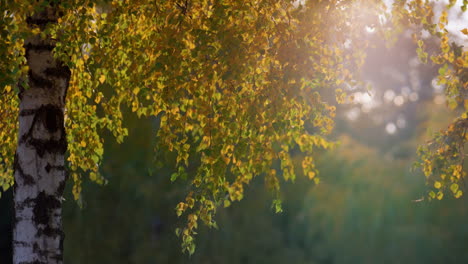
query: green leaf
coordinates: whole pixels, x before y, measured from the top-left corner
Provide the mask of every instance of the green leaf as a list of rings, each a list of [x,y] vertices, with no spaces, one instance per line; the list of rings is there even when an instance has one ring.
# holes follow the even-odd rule
[[[459,188],[459,185],[457,183],[453,183],[452,185],[451,183],[450,190],[455,194],[456,194]]]
[[[175,180],[178,178],[179,174],[177,173],[173,173],[170,178],[171,182],[177,181]]]
[[[279,213],[283,212],[282,207],[282,201],[280,199],[277,199],[273,200],[272,204],[272,208],[274,208],[275,212],[275,213]]]

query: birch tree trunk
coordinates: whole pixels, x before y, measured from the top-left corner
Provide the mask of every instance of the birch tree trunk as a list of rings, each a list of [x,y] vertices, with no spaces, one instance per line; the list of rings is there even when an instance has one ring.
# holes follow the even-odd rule
[[[62,230],[62,197],[66,180],[64,157],[67,147],[64,125],[64,113],[65,99],[70,76],[70,70],[54,58],[52,52],[55,45],[51,39],[42,39],[38,36],[26,40],[25,45],[27,62],[29,66],[28,81],[30,87],[26,89],[20,88],[20,104],[18,145],[15,158],[15,171],[14,204],[15,212],[13,236],[13,264],[48,264],[63,263],[63,246],[64,234]],[[38,26],[43,29],[48,23],[57,23],[57,17],[55,7],[50,7],[26,20],[30,26]]]

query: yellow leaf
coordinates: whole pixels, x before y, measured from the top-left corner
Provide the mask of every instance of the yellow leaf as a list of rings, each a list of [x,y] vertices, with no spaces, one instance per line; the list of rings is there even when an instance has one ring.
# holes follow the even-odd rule
[[[99,80],[101,84],[105,82],[106,78],[105,75],[101,75],[99,78]]]
[[[85,146],[87,145],[85,141],[81,141],[80,145],[83,147],[87,147]]]
[[[6,85],[5,88],[5,89],[7,93],[11,91],[11,86],[10,85]]]
[[[320,182],[320,178],[314,178],[314,183],[318,185]]]
[[[440,190],[437,194],[437,198],[438,200],[442,200],[444,195]]]
[[[36,35],[40,33],[41,32],[40,28],[34,28],[32,31],[33,34]]]
[[[434,183],[434,187],[438,189],[441,188],[442,185],[441,182],[437,181]]]
[[[312,171],[308,173],[308,175],[309,179],[313,179],[315,176],[316,175],[314,171],[313,173]]]
[[[453,183],[450,187],[451,191],[455,194],[456,194],[459,188],[459,185],[457,183]]]
[[[461,30],[462,33],[466,35],[468,35],[468,28],[464,28],[466,29]]]

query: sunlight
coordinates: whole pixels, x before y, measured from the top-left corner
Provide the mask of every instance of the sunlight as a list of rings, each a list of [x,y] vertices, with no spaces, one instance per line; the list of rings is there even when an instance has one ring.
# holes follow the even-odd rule
[[[433,88],[436,93],[443,93],[444,87],[444,85],[439,84],[438,80],[436,79],[438,78],[433,78],[431,82],[431,84]]]
[[[390,89],[388,90],[386,90],[384,94],[384,100],[387,102],[393,102],[393,100],[395,97],[396,96],[394,91]]]
[[[363,32],[367,36],[374,53],[367,58],[367,65],[364,73],[366,81],[372,83],[372,88],[369,93],[362,90],[350,92],[353,99],[349,106],[343,114],[346,119],[352,122],[364,122],[366,118],[370,126],[377,126],[385,130],[386,134],[392,135],[411,127],[414,114],[408,114],[409,109],[414,109],[414,105],[429,101],[436,105],[442,105],[447,102],[444,93],[445,85],[439,84],[431,65],[422,63],[416,54],[400,52],[415,45],[409,34],[402,33],[404,40],[395,47],[386,47],[380,46],[381,37],[377,34],[379,25],[385,25],[389,19],[389,14],[382,14],[378,16],[365,16],[373,8],[362,2],[358,2],[349,6],[349,12],[356,13],[354,20],[347,23],[362,27]],[[463,44],[468,42],[468,38],[459,31],[468,25],[468,14],[460,11],[463,1],[458,0],[454,6],[448,10],[449,21],[447,28],[455,39]],[[448,0],[432,1],[434,10],[434,21],[437,21],[443,7],[448,4]],[[420,37],[431,43],[431,37],[429,31],[422,29]],[[347,38],[343,44],[346,49],[352,49],[355,41]],[[386,0],[387,12],[391,9],[395,1]]]
[[[398,117],[398,118],[396,122],[397,127],[401,129],[406,127],[406,119],[402,116]]]
[[[389,134],[395,134],[397,130],[397,129],[396,125],[392,122],[389,123],[388,122],[385,128],[386,132]]]
[[[354,121],[358,119],[360,115],[360,109],[356,107],[355,107],[350,110],[346,112],[346,116],[350,121]]]
[[[434,103],[440,105],[445,103],[445,96],[443,95],[436,95],[434,98]]]
[[[412,92],[409,96],[409,100],[413,102],[417,101],[419,98],[419,97],[418,93],[414,92]]]
[[[393,101],[393,103],[397,106],[401,106],[403,105],[405,101],[403,96],[401,95],[399,95],[395,97]]]

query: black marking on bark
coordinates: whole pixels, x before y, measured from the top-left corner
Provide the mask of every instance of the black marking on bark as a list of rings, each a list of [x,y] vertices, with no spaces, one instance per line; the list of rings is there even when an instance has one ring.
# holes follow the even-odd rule
[[[63,197],[63,195],[66,185],[67,180],[68,182],[69,175],[69,171],[65,169],[64,168],[65,175],[64,180],[60,182],[58,188],[56,192],[56,196],[59,197]]]
[[[48,225],[47,227],[43,229],[41,227],[38,231],[37,236],[41,236],[44,235],[48,237],[54,237],[54,238],[58,236],[60,240],[59,241],[59,252],[54,254],[51,254],[52,252],[45,250],[40,250],[39,246],[35,243],[34,245],[33,252],[37,253],[40,255],[47,255],[50,259],[54,259],[60,262],[63,260],[63,242],[65,234],[64,233],[61,229],[62,228],[50,228]]]
[[[62,236],[61,234],[59,245],[59,249],[61,254],[60,254],[61,256],[59,257],[63,258],[64,241],[65,237],[65,232],[62,231]]]
[[[36,260],[35,261],[29,262],[21,262],[18,264],[49,264],[46,262],[44,262]]]
[[[37,109],[25,109],[21,111],[20,111],[19,115],[21,116],[25,116],[34,115],[37,111]]]
[[[66,172],[65,175],[65,179],[59,183],[59,185],[55,194],[58,197],[62,197],[64,192],[65,187],[68,174]]]
[[[33,129],[35,126],[37,119],[38,115],[35,115],[32,121],[31,125],[29,129],[26,133],[22,135],[18,142],[18,145],[23,144],[28,141],[29,138],[31,138]],[[36,109],[36,112],[40,110],[38,109]]]
[[[48,105],[44,105],[36,109],[36,113],[29,129],[20,139],[19,144],[27,143],[34,148],[39,156],[42,157],[44,156],[45,152],[52,153],[57,153],[64,154],[67,149],[67,144],[65,134],[64,121],[64,117],[62,109],[60,107],[49,104]],[[58,139],[38,139],[33,137],[32,134],[34,127],[41,121],[43,125],[50,133],[54,133],[61,129],[60,138]]]
[[[30,243],[27,243],[23,241],[15,241],[17,240],[13,241],[14,246],[15,245],[19,245],[25,247],[29,247],[30,245]]]
[[[25,218],[19,217],[15,215],[15,217],[13,219],[13,224],[16,225],[16,223],[21,221],[25,220]],[[24,206],[18,206],[16,203],[15,205],[15,210],[22,210]]]
[[[49,23],[57,23],[57,19],[43,18],[39,18],[27,17],[26,22],[29,26],[34,25],[36,25],[42,28],[43,27],[44,27]]]
[[[35,255],[42,256],[47,256],[49,255],[49,251],[47,250],[41,250],[41,249],[38,244],[39,243],[34,243],[33,246],[33,252],[37,254]]]
[[[65,166],[54,166],[49,163],[47,163],[47,165],[45,167],[46,172],[49,173],[52,169],[60,171],[64,171],[66,169]]]
[[[40,236],[44,235],[47,237],[54,237],[61,236],[63,233],[60,228],[51,228],[49,225],[44,228],[39,228],[37,232],[36,236]]]
[[[65,103],[67,94],[69,85],[69,82],[71,77],[71,73],[70,71],[70,76],[66,81],[66,86],[64,90],[63,97],[61,99],[64,105]],[[67,68],[69,71],[71,70],[67,67]]]
[[[48,162],[47,165],[45,167],[46,172],[49,173],[51,169],[51,166]]]
[[[18,93],[18,97],[21,101],[23,98],[23,94],[26,89],[23,87],[21,79],[18,83],[18,87],[19,91]]]
[[[42,117],[45,126],[50,133],[54,133],[58,130],[64,127],[64,115],[62,109],[56,106],[52,105],[49,104],[42,107],[42,113],[46,116]]]
[[[61,263],[63,259],[63,254],[55,254],[52,256],[50,256],[51,259],[55,259],[56,261]],[[61,250],[62,253],[63,251],[63,249],[59,249]]]
[[[41,77],[41,76],[34,74],[32,70],[29,70],[28,74],[30,82],[32,87],[48,88],[52,88],[54,86],[54,82],[50,80]]]
[[[32,198],[27,198],[20,203],[16,203],[15,205],[17,209],[23,210],[25,206],[34,206],[36,204],[36,200]],[[19,222],[19,220],[23,220],[23,218],[16,217],[18,218],[16,218]]]
[[[23,181],[23,184],[29,186],[31,186],[35,184],[36,182],[33,176],[25,173],[24,172],[19,162],[19,159],[17,154],[15,154],[14,161],[14,171],[17,172],[18,172],[18,174]]]
[[[67,149],[67,145],[66,140],[63,136],[58,140],[43,140],[39,139],[31,138],[27,141],[36,151],[39,156],[39,157],[43,157],[46,152],[49,153],[54,153],[63,154],[65,153]]]
[[[67,66],[61,65],[56,67],[50,68],[46,68],[44,72],[47,75],[58,78],[65,78],[68,80],[69,80],[71,76],[71,72]]]
[[[33,246],[33,252],[40,256],[46,256],[48,255],[48,251],[46,250],[41,250],[38,244],[39,243],[34,243]]]
[[[16,226],[16,223],[23,221],[25,218],[14,215],[16,216],[13,218],[13,222]],[[24,206],[18,206],[16,203],[15,205],[15,210],[22,210]]]
[[[71,72],[68,66],[65,65],[61,62],[59,62],[59,66],[57,66],[53,72],[49,72],[49,69],[46,69],[45,73],[60,78],[65,78],[66,80],[66,85],[64,90],[63,97],[61,98],[63,103],[65,103],[66,97],[68,90],[69,83],[71,76]]]
[[[28,59],[28,52],[32,50],[35,51],[47,51],[51,52],[55,47],[55,45],[51,44],[43,43],[39,44],[27,43],[29,44],[24,45],[24,47],[26,51],[26,56]]]
[[[43,191],[41,191],[35,199],[35,205],[33,209],[33,221],[37,224],[41,224],[47,226],[45,227],[49,226],[50,220],[50,216],[53,210],[54,210],[61,207],[61,204],[57,197],[53,195],[48,195]]]

